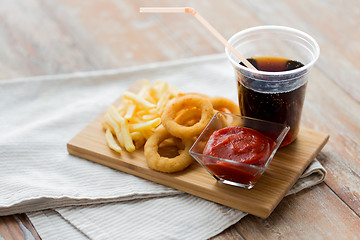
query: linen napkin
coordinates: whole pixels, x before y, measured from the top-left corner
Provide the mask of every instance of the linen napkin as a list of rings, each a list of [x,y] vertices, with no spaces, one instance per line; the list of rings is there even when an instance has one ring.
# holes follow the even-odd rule
[[[184,91],[198,92],[210,95],[225,96],[236,101],[236,84],[231,66],[223,54],[162,63],[158,63],[123,69],[8,80],[0,81],[0,211],[0,215],[28,212],[32,212],[29,216],[43,239],[53,239],[56,233],[51,230],[55,224],[57,231],[71,236],[104,239],[107,234],[127,239],[136,236],[146,236],[146,238],[168,238],[183,239],[190,235],[192,239],[200,239],[210,237],[222,231],[243,217],[243,213],[181,192],[68,154],[66,148],[66,143],[107,107],[137,80],[143,78],[151,80],[164,80]],[[306,177],[297,183],[292,193],[321,182],[325,176],[325,169],[315,160]],[[121,230],[118,225],[129,227]],[[190,234],[184,236],[184,230]]]
[[[80,206],[73,206],[30,213],[28,215],[40,235],[44,239],[161,239],[207,239],[216,235],[237,222],[247,215],[246,213],[227,207],[184,193],[180,195],[157,198],[141,199],[103,204]],[[305,171],[302,177],[301,184],[295,184],[291,189],[287,195],[293,194],[322,182],[326,173],[324,169],[318,161],[313,161]]]

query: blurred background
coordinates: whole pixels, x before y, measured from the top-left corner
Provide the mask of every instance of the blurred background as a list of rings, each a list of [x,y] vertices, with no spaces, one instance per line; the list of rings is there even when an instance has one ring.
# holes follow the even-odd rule
[[[287,1],[283,0],[268,1],[264,0],[249,1],[241,0],[182,1],[156,0],[94,0],[90,1],[74,0],[58,0],[54,1],[36,0],[1,0],[0,15],[0,45],[1,49],[0,62],[0,79],[7,79],[19,77],[65,73],[124,67],[158,61],[164,61],[224,52],[224,47],[194,18],[188,14],[139,14],[139,7],[162,6],[190,6],[194,8],[226,38],[245,28],[267,24],[283,25],[299,29],[311,35],[319,42],[321,49],[321,56],[317,65],[341,84],[349,85],[344,77],[350,70],[358,69],[356,76],[347,76],[359,78],[360,60],[354,61],[360,57],[360,33],[358,26],[360,18],[360,1],[322,0]],[[358,86],[350,86],[344,87],[351,92],[353,88],[360,90]],[[326,71],[334,68],[338,71]]]

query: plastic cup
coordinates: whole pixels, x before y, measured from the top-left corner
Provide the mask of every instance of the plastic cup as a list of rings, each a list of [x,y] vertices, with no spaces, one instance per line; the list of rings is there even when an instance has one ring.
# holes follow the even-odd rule
[[[305,66],[299,68],[287,71],[273,72],[253,70],[239,64],[238,59],[227,49],[225,50],[227,56],[234,68],[238,87],[239,104],[241,115],[244,116],[289,125],[290,129],[281,146],[286,146],[295,140],[299,131],[301,115],[304,101],[307,82],[307,76],[311,68],[318,58],[320,53],[319,47],[316,41],[309,35],[301,31],[292,28],[280,26],[270,26],[262,26],[246,29],[235,34],[229,39],[229,43],[236,49],[246,58],[254,58],[267,56],[284,58],[300,62]]]

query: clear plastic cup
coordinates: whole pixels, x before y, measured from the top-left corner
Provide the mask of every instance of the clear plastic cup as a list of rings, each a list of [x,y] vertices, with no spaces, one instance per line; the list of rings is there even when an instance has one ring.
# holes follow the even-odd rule
[[[311,36],[301,31],[288,27],[268,25],[251,28],[238,32],[229,39],[229,43],[243,55],[247,59],[252,58],[267,57],[284,58],[302,63],[303,66],[292,70],[275,72],[254,70],[247,68],[239,63],[238,59],[226,48],[226,54],[234,68],[238,87],[239,104],[241,115],[254,118],[289,125],[290,129],[281,146],[286,146],[295,140],[299,131],[302,109],[304,101],[307,82],[307,75],[313,65],[319,57],[320,51],[318,44]]]

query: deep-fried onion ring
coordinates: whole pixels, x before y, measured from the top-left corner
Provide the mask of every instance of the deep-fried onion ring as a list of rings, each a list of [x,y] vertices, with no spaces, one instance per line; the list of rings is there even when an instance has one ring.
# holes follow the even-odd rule
[[[201,110],[197,108],[192,108],[188,109],[183,109],[178,112],[175,118],[175,120],[178,124],[186,126],[191,126],[193,125],[201,119]]]
[[[147,163],[150,168],[161,172],[170,173],[177,172],[182,170],[189,166],[194,160],[189,153],[189,150],[192,145],[192,140],[182,140],[185,146],[185,150],[180,150],[180,154],[177,156],[172,158],[164,157],[160,156],[159,151],[159,145],[165,140],[173,137],[165,128],[159,127],[150,137],[145,144],[144,149],[144,153]]]
[[[189,93],[179,93],[178,92],[177,97],[180,97],[188,95],[194,95],[209,99],[210,99],[210,97],[206,95],[201,93],[191,92]]]
[[[169,133],[174,136],[183,139],[191,139],[201,133],[211,119],[213,115],[213,108],[211,103],[208,99],[195,95],[185,95],[170,101],[165,108],[161,118],[162,123]],[[175,120],[177,113],[182,109],[190,108],[195,107],[201,110],[201,117],[199,121],[191,126],[187,126],[179,124]]]
[[[239,115],[240,113],[240,107],[231,100],[223,97],[213,97],[211,98],[211,102],[212,104],[214,109],[219,111],[228,112],[226,111],[227,109],[230,113]]]

